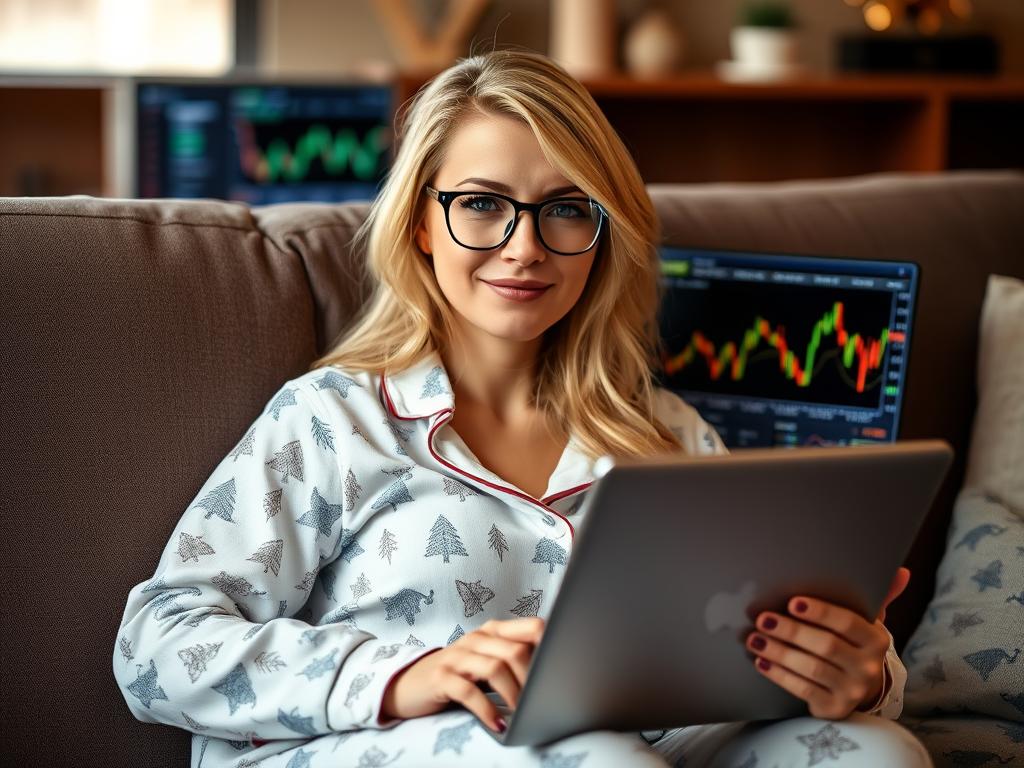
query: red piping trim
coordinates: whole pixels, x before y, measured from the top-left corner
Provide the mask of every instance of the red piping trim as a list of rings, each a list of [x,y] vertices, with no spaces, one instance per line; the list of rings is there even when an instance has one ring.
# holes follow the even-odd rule
[[[443,458],[433,448],[433,436],[438,428],[449,421],[453,412],[452,408],[442,409],[433,413],[420,416],[403,417],[397,413],[385,383],[385,376],[382,374],[380,381],[380,391],[390,412],[397,418],[405,420],[417,420],[423,418],[432,418],[440,414],[444,414],[450,418],[436,421],[432,426],[428,435],[428,449],[434,458],[448,468],[463,475],[471,478],[489,487],[514,495],[542,508],[546,511],[555,514],[568,525],[573,541],[575,536],[575,529],[567,518],[549,506],[545,501],[559,499],[588,487],[592,483],[587,483],[550,496],[546,499],[538,500],[516,489],[498,485],[467,472]]]
[[[441,457],[433,448],[433,436],[437,429],[447,423],[451,418],[438,420],[432,427],[428,435],[428,448],[435,459],[452,470],[471,478],[489,487],[514,495],[542,508],[546,511],[555,514],[568,525],[573,541],[575,536],[574,528],[568,519],[542,501],[534,498],[516,489],[498,485],[467,472]],[[446,415],[450,416],[454,410],[449,409]]]
[[[451,409],[441,409],[433,413],[416,416],[402,416],[398,414],[387,390],[385,382],[385,374],[380,377],[380,390],[386,400],[386,405],[395,417],[404,420],[416,420],[424,418],[432,418],[445,411]]]
[[[554,501],[573,495],[578,492],[588,488],[594,483],[590,482],[585,483],[551,495],[540,500],[546,504],[549,504]]]

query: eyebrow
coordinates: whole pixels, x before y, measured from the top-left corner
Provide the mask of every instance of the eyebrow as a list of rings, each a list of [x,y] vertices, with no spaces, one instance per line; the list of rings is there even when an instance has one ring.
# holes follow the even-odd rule
[[[470,177],[463,180],[456,185],[458,187],[470,183],[489,187],[497,191],[508,195],[512,195],[514,191],[511,187],[503,183],[497,181],[476,177]],[[544,197],[557,196],[571,192],[583,192],[576,186],[570,185],[550,190],[544,193]]]

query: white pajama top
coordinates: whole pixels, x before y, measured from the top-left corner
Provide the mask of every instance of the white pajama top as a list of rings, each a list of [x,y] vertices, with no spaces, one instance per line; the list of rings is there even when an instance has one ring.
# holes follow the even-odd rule
[[[324,366],[284,383],[233,449],[220,462],[181,517],[160,558],[153,577],[130,590],[113,653],[113,674],[136,719],[174,725],[194,733],[193,752],[203,749],[207,765],[226,765],[268,740],[310,738],[337,731],[392,728],[400,720],[379,720],[383,694],[390,679],[410,663],[494,619],[538,616],[547,619],[570,556],[584,496],[594,479],[593,464],[571,436],[541,498],[537,500],[484,467],[450,425],[455,400],[440,356],[434,353],[406,371],[379,376]],[[679,396],[659,387],[655,415],[677,435],[688,454],[726,453],[717,433]],[[893,720],[899,715],[905,670],[890,644],[886,690],[873,711]]]

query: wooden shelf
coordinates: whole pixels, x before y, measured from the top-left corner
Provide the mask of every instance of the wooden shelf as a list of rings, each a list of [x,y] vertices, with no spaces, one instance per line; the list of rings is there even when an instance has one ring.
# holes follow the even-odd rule
[[[935,172],[953,168],[1024,167],[1024,143],[1017,138],[1024,134],[1024,82],[1022,78],[839,75],[827,77],[808,77],[772,83],[731,83],[708,71],[693,71],[668,79],[642,81],[618,76],[584,82],[635,158],[643,178],[649,182],[761,181],[845,176],[884,171]],[[424,80],[403,80],[402,99],[410,97]]]
[[[905,75],[881,76],[848,75],[822,76],[809,76],[780,81],[761,83],[746,82],[740,83],[728,82],[707,71],[694,71],[668,79],[644,80],[616,77],[584,81],[589,91],[596,96],[640,96],[644,95],[684,97],[689,96],[717,95],[726,98],[772,98],[787,97],[836,99],[891,98],[925,98],[935,95],[955,96],[1024,98],[1024,79],[1018,78],[909,76]]]
[[[671,79],[647,80],[613,77],[584,82],[635,159],[646,182],[764,181],[847,176],[883,171],[934,172],[957,168],[1024,168],[1024,78],[901,76],[857,76],[809,77],[774,83],[729,83],[706,71],[691,71]],[[0,195],[40,194],[114,194],[114,157],[110,95],[117,77],[0,77]],[[398,104],[405,102],[426,79],[403,77],[396,81]]]

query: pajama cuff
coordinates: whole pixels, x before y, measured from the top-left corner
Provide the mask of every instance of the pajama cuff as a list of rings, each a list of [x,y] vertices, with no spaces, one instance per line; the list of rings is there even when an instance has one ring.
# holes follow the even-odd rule
[[[858,708],[857,711],[866,714],[880,715],[892,719],[898,718],[899,712],[893,717],[888,710],[892,710],[892,705],[900,703],[902,698],[902,690],[897,691],[893,681],[900,680],[905,680],[905,672],[902,664],[895,650],[893,638],[890,632],[890,642],[883,663],[883,684],[878,697],[870,708]],[[900,675],[901,670],[904,674]]]
[[[382,642],[376,639],[371,639],[355,648],[346,658],[327,702],[327,724],[332,732],[360,728],[388,729],[402,721],[399,717],[380,722],[380,714],[385,690],[395,675],[422,657],[440,649],[436,647],[425,647],[395,643]]]

